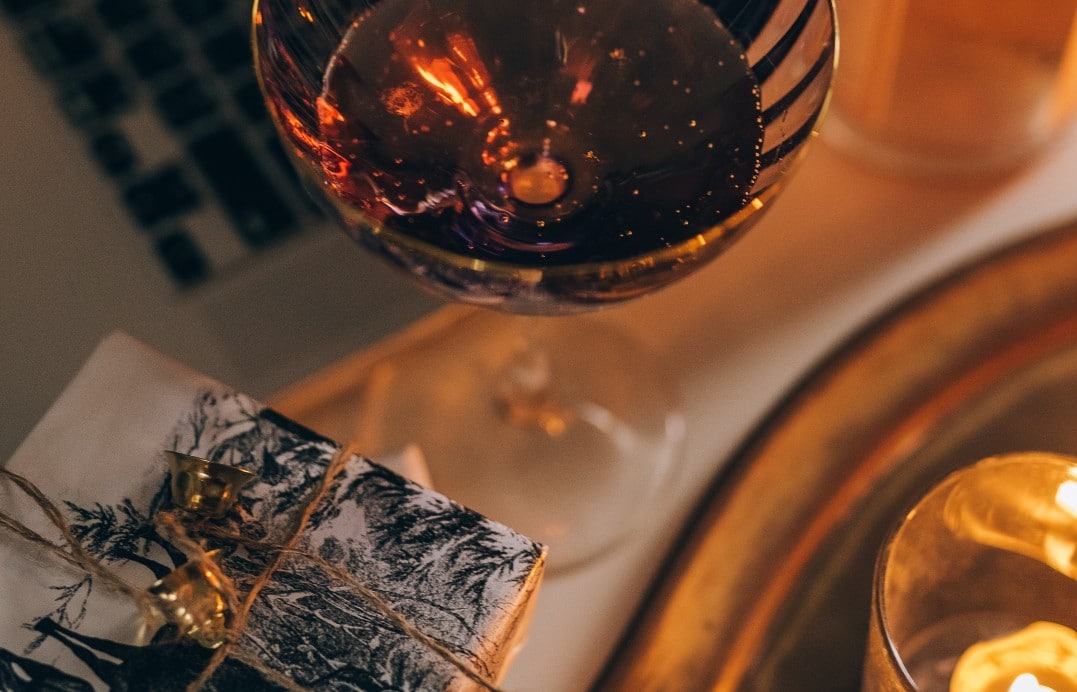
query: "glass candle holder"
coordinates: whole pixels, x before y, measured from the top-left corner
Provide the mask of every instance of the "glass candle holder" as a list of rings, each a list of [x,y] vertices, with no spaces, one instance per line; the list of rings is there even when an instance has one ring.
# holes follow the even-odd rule
[[[1071,118],[1077,105],[1077,0],[838,0],[836,4],[841,32],[841,63],[835,79],[830,115],[824,134],[833,144],[887,168],[934,177],[962,177],[987,175],[1015,167],[1048,143]]]
[[[899,691],[1022,692],[1077,691],[1077,458],[1036,451],[991,457],[948,476],[914,505],[883,546],[876,565],[871,617],[863,684],[864,692]]]

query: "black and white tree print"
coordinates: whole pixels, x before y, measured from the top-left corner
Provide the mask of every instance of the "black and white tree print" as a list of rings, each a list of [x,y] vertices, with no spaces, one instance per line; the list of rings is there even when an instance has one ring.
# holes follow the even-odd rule
[[[516,594],[542,559],[542,547],[483,517],[361,458],[348,462],[300,536],[299,548],[348,572],[418,630],[433,639],[481,675],[489,675],[484,662],[502,643],[487,636],[509,612]],[[455,665],[400,628],[378,605],[303,554],[286,557],[256,600],[236,651],[300,685],[315,689],[422,690],[445,688],[461,677]],[[284,540],[320,485],[337,445],[240,394],[223,390],[201,391],[188,415],[177,424],[164,447],[250,470],[258,477],[242,494],[237,511],[221,522],[241,535],[274,544]],[[42,669],[27,656],[46,637],[60,642],[93,670],[97,682],[111,689],[170,689],[159,670],[173,665],[172,680],[192,680],[208,657],[200,648],[163,631],[147,648],[92,637],[81,615],[94,584],[87,578],[57,586],[57,608],[29,624],[40,636],[22,656],[0,649],[0,682],[17,667],[26,678],[30,666],[58,689],[86,689],[64,671]],[[160,482],[150,498],[125,498],[114,505],[66,506],[72,531],[86,549],[106,564],[140,565],[151,583],[184,562],[186,556],[155,532],[153,515],[170,504],[169,478],[163,461]],[[225,542],[221,563],[242,598],[275,555],[272,551]],[[211,679],[207,689],[235,689],[236,682],[250,683],[261,674],[233,657]],[[260,679],[254,688],[273,688],[269,681]],[[155,671],[146,670],[146,660],[157,660]]]

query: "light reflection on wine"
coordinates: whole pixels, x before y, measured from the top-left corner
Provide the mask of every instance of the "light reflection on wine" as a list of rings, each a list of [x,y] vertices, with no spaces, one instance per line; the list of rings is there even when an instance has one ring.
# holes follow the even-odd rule
[[[643,18],[608,5],[561,5],[525,25],[510,20],[511,10],[463,0],[434,5],[388,1],[375,5],[354,21],[329,65],[318,101],[320,143],[289,132],[315,154],[303,162],[330,190],[336,212],[355,238],[451,297],[482,302],[507,298],[511,309],[545,309],[556,300],[560,308],[624,299],[668,282],[717,254],[721,237],[747,226],[758,207],[751,191],[759,171],[763,129],[759,87],[739,45],[709,8],[692,0],[659,3]],[[510,285],[540,270],[533,299]],[[465,269],[481,260],[485,277],[470,277]],[[492,265],[508,277],[502,283],[488,281]],[[626,262],[627,272],[602,267]],[[597,273],[617,281],[594,282]]]

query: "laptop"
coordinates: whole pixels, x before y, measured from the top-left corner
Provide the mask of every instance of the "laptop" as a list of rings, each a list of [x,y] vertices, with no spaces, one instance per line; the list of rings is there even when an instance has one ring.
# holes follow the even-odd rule
[[[9,456],[103,336],[121,329],[184,363],[261,399],[348,353],[371,344],[435,308],[438,302],[361,250],[327,221],[305,196],[286,161],[262,102],[252,69],[249,41],[250,3],[239,0],[0,0],[0,439],[0,464]]]

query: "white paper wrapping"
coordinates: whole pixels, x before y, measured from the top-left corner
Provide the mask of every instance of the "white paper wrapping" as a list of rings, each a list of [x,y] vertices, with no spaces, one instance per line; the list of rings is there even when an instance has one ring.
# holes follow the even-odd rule
[[[489,682],[498,680],[523,632],[544,564],[544,547],[364,458],[352,458],[303,532],[298,547],[346,569],[417,630],[452,654],[449,658],[402,630],[381,608],[301,556],[287,558],[258,597],[236,650],[304,688],[394,690],[467,689],[477,685],[459,669],[459,662]],[[150,515],[169,504],[168,469],[161,451],[172,449],[247,469],[259,476],[244,492],[230,525],[245,534],[280,542],[317,487],[337,445],[221,384],[177,364],[122,334],[106,339],[6,466],[31,480],[56,503],[84,547],[131,583],[148,586],[185,559],[153,531]],[[137,613],[131,601],[13,535],[0,531],[0,688],[41,689],[47,682],[64,689],[181,689],[199,673],[211,652],[192,644],[158,643],[136,646]],[[59,533],[22,492],[7,480],[0,483],[0,510],[61,545]],[[272,555],[231,545],[220,562],[242,595]],[[205,689],[273,689],[276,685],[232,655]]]

